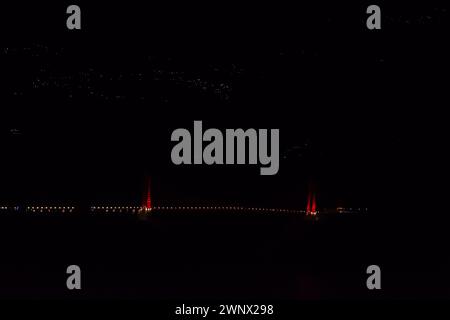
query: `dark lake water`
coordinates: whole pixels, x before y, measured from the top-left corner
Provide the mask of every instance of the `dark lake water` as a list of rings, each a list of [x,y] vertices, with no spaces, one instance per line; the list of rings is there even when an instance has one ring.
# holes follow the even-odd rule
[[[435,233],[429,230],[436,225],[425,222],[388,221],[366,216],[341,216],[309,221],[300,216],[290,215],[271,216],[254,214],[180,213],[155,213],[145,219],[134,216],[119,215],[97,216],[82,215],[38,216],[6,214],[0,218],[0,297],[55,298],[150,298],[164,299],[181,298],[330,299],[370,299],[450,297],[446,274],[449,264],[445,250],[444,237],[437,228]],[[66,289],[66,267],[72,264],[80,265],[82,272],[82,291],[75,293]],[[369,291],[366,287],[366,267],[372,264],[380,265],[382,272],[382,292]]]

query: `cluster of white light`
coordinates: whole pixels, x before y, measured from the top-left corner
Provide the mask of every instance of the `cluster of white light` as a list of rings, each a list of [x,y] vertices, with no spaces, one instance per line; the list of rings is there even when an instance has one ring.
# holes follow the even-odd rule
[[[157,206],[152,209],[157,210],[179,210],[202,211],[210,210],[217,211],[244,211],[265,212],[300,213],[305,213],[301,210],[274,208],[248,207],[238,206]]]
[[[239,206],[155,206],[151,208],[144,207],[128,206],[94,206],[90,208],[91,212],[95,213],[136,212],[140,213],[144,212],[157,211],[207,211],[237,211],[275,213],[305,213],[305,211],[301,210],[278,208],[249,207]]]
[[[249,212],[272,213],[283,213],[304,214],[307,216],[317,216],[320,211],[310,211],[294,209],[274,208],[255,207],[233,206],[155,206],[151,208],[136,206],[92,206],[89,210],[93,213],[149,213],[153,211],[196,211],[200,212],[217,211],[228,211]],[[44,212],[48,213],[55,212],[73,212],[76,208],[72,206],[30,206],[26,207],[26,212]],[[336,213],[350,213],[367,212],[368,208],[349,208],[340,207],[336,208]],[[4,206],[0,206],[0,210],[11,210],[19,207]],[[329,211],[325,210],[325,214]]]
[[[69,212],[73,212],[75,209],[75,207],[71,206],[30,206],[26,207],[27,212],[28,211],[35,212],[64,212],[68,211]]]
[[[119,212],[140,212],[144,211],[147,212],[153,210],[150,208],[135,206],[92,206],[90,209],[91,212],[107,212],[105,213],[114,212],[112,213]]]
[[[255,207],[233,206],[155,206],[151,208],[148,208],[144,206],[91,206],[90,211],[94,213],[121,213],[119,212],[128,213],[149,213],[152,211],[196,211],[200,212],[217,211],[240,211],[251,212],[274,213],[283,213],[306,214],[306,216],[315,216],[319,214],[319,211],[310,211],[294,209]],[[26,206],[26,212],[72,212],[75,210],[75,206]],[[336,208],[336,213],[351,213],[366,212],[368,208],[349,208],[340,207]],[[0,210],[9,210],[14,209],[14,207],[0,206]]]
[[[142,209],[142,207],[134,206],[95,206],[91,207],[91,210],[114,210],[112,209],[119,210],[123,210]]]
[[[354,212],[356,213],[361,212],[365,212],[369,209],[367,208],[349,208],[339,207],[335,210],[339,213],[347,213]]]

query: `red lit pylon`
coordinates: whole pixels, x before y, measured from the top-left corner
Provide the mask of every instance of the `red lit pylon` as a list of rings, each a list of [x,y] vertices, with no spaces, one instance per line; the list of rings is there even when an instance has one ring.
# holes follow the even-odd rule
[[[311,213],[315,214],[316,212],[316,197],[314,193],[312,196],[311,212]]]
[[[316,195],[315,192],[309,190],[307,198],[306,215],[316,215],[317,213]]]
[[[148,181],[147,185],[147,189],[145,193],[145,197],[143,207],[148,210],[152,209],[151,193],[150,186],[150,181]]]
[[[147,209],[151,209],[151,199],[150,190],[147,191],[146,203],[146,207]]]

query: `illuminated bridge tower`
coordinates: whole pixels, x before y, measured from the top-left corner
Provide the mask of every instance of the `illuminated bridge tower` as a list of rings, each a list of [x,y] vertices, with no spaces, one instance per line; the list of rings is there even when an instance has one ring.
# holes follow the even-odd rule
[[[316,193],[315,189],[314,184],[310,183],[307,197],[306,214],[306,215],[310,216],[314,216],[317,215],[318,212],[316,200]]]
[[[145,212],[151,211],[152,209],[151,191],[150,186],[150,179],[147,180],[147,181],[145,193],[142,207]]]

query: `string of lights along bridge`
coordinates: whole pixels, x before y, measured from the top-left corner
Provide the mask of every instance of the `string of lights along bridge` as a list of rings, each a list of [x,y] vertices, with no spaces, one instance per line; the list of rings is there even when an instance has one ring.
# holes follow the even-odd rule
[[[141,206],[128,206],[106,205],[108,204],[90,206],[84,210],[92,214],[112,214],[116,213],[133,214],[149,214],[165,212],[206,213],[218,212],[229,213],[255,213],[274,214],[278,213],[303,215],[311,217],[315,217],[319,214],[340,213],[338,214],[353,213],[363,213],[367,212],[367,208],[349,208],[343,207],[331,208],[323,208],[319,211],[316,201],[316,193],[312,191],[308,192],[306,205],[306,209],[280,208],[259,207],[253,206],[225,205],[204,205],[200,206],[190,205],[164,205],[162,206],[154,205],[151,196],[150,187],[148,186]],[[22,206],[0,205],[0,212],[51,213],[75,213],[83,212],[82,208],[72,205],[34,205]]]

